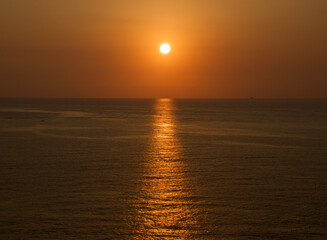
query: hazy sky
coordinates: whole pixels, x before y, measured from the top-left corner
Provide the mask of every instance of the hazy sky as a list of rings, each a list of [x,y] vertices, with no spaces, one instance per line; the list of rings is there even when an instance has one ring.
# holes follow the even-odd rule
[[[0,97],[167,97],[246,98],[250,97],[265,98],[327,98],[327,0],[148,0],[0,0]],[[159,53],[159,47],[162,42],[169,42],[172,48],[171,54],[165,56]]]

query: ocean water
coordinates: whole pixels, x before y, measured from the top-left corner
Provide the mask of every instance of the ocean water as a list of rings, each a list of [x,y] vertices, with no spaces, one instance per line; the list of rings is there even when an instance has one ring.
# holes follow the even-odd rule
[[[243,239],[327,239],[327,100],[179,100],[167,99],[145,100],[83,99],[0,99],[0,239],[206,239],[232,240]]]

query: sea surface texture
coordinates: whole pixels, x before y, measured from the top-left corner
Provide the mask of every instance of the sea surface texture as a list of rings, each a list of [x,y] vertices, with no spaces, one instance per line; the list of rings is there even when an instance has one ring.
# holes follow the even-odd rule
[[[0,239],[141,239],[215,239],[219,240],[276,239],[327,239],[327,100],[176,100],[168,99],[146,100],[80,99],[0,99]]]

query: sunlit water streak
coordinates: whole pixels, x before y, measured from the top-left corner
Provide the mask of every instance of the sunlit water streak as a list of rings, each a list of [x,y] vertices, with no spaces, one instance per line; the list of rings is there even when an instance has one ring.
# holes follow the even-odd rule
[[[138,212],[139,223],[138,221],[138,230],[136,236],[140,236],[140,239],[187,239],[194,231],[197,225],[196,216],[197,211],[190,199],[190,186],[188,186],[188,178],[186,175],[188,171],[188,166],[183,160],[180,142],[176,134],[176,125],[175,121],[173,101],[169,99],[158,99],[155,104],[155,109],[153,118],[151,144],[145,164],[145,170],[141,184],[140,201],[146,206]]]

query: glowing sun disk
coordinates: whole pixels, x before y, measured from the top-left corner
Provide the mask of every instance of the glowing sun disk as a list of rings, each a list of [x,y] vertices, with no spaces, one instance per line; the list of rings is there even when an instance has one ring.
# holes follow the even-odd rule
[[[165,43],[160,46],[160,51],[161,53],[166,55],[167,54],[171,51],[171,48],[169,44]]]

